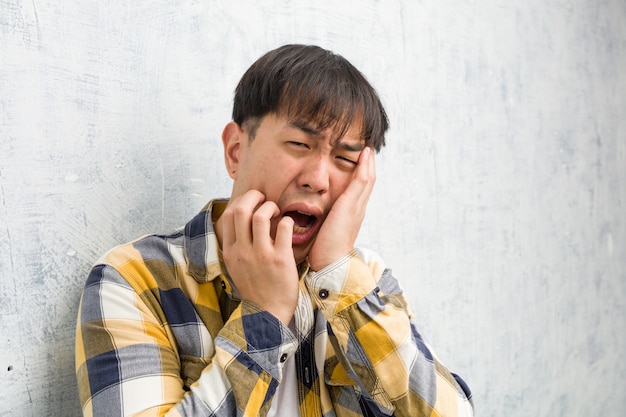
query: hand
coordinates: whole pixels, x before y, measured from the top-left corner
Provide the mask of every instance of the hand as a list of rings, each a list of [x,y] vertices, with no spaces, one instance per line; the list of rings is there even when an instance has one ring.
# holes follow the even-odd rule
[[[375,183],[376,175],[373,149],[366,146],[360,154],[354,177],[346,189],[335,202],[325,220],[309,253],[309,262],[312,270],[318,271],[350,252],[353,248],[365,215],[367,204]]]
[[[275,316],[287,325],[294,314],[299,294],[299,279],[292,247],[293,219],[285,215],[278,223],[274,240],[271,236],[271,220],[281,212],[275,202],[265,201],[265,196],[259,191],[251,190],[230,202],[220,219],[222,223],[222,247],[223,257],[230,276],[243,299],[252,302]]]

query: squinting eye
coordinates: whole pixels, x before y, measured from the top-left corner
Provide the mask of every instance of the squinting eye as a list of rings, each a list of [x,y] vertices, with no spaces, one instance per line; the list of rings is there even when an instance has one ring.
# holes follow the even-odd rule
[[[292,141],[290,141],[287,143],[296,147],[299,147],[308,148],[308,145],[304,143],[300,142]]]
[[[356,166],[357,164],[357,162],[342,156],[337,156],[337,159],[341,161],[341,162],[351,166]]]

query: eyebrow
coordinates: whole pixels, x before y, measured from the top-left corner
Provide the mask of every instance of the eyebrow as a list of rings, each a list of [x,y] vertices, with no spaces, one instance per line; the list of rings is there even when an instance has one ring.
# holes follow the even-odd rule
[[[317,129],[313,128],[310,124],[304,121],[294,120],[289,122],[289,125],[302,131],[308,135],[316,137],[323,137],[323,136],[322,132]]]
[[[314,128],[308,123],[304,121],[297,120],[289,121],[289,125],[295,128],[300,130],[306,134],[318,138],[322,138],[324,137],[323,133],[319,130]],[[348,143],[338,140],[333,143],[333,147],[337,147],[347,151],[356,152],[361,152],[365,147],[363,140],[357,144]]]
[[[355,144],[339,141],[338,141],[333,144],[334,147],[342,149],[347,151],[354,152],[359,152],[363,150],[365,148],[365,144],[362,142],[357,143],[359,144]]]

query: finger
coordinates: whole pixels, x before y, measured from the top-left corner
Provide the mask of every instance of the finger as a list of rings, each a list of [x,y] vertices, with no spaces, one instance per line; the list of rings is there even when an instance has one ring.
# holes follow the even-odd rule
[[[376,179],[375,154],[375,153],[371,147],[368,147],[367,150],[368,150],[367,155],[365,155],[367,162],[366,166],[367,170],[367,193],[364,193],[367,202],[368,201],[374,187]]]
[[[229,247],[236,243],[237,239],[237,236],[235,228],[235,209],[238,205],[242,197],[240,196],[230,200],[226,208],[220,217],[220,221],[222,225],[222,243],[223,247]]]
[[[359,160],[359,168],[361,168],[361,172],[358,172],[357,175],[360,175],[370,183],[374,183],[376,175],[375,166],[375,153],[371,147],[366,147],[361,153]]]
[[[221,216],[220,218],[222,227],[222,249],[230,247],[235,243],[236,239],[235,229],[234,224],[234,216],[232,211],[227,208]]]
[[[258,206],[264,201],[265,197],[262,193],[256,190],[251,190],[238,197],[232,208],[234,219],[233,219],[235,235],[235,240],[240,243],[252,244],[252,216]]]
[[[367,202],[372,191],[375,180],[375,173],[374,154],[370,147],[366,147],[360,154],[356,170],[353,178],[350,184],[344,193],[357,204],[363,204]]]
[[[376,175],[375,170],[375,166],[374,153],[371,147],[366,147],[360,155],[357,171],[353,180],[349,186],[353,188],[350,191],[355,210],[356,218],[362,219],[365,214],[366,208],[373,190]]]
[[[280,213],[280,210],[274,202],[270,201],[265,201],[255,211],[252,218],[252,243],[255,245],[260,245],[265,244],[272,245],[271,232],[271,220]]]
[[[284,216],[279,222],[277,228],[275,241],[275,245],[277,249],[290,250],[292,249],[292,240],[294,221],[290,216]]]
[[[375,182],[376,178],[375,153],[372,148],[367,148],[369,149],[369,153],[368,157],[369,161],[369,175],[373,182]]]

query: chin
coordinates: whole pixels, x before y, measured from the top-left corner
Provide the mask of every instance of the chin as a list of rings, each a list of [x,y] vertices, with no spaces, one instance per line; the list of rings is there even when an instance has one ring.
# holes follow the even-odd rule
[[[299,256],[296,254],[294,254],[295,261],[297,265],[301,264],[303,262],[307,259],[307,255],[303,255]]]
[[[299,264],[306,260],[308,256],[309,250],[311,248],[306,248],[306,250],[300,250],[294,249],[293,254],[294,252],[294,258],[296,262],[296,264]]]

